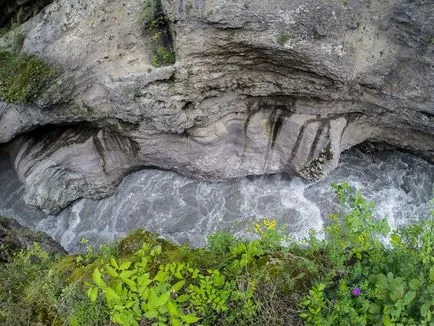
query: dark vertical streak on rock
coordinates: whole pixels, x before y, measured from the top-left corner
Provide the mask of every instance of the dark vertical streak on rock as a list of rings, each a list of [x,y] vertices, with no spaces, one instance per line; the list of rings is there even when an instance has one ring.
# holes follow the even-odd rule
[[[278,109],[276,108],[275,108],[271,110],[268,120],[269,132],[268,142],[264,159],[264,163],[263,168],[265,172],[267,165],[267,164],[270,160],[270,152],[272,152],[273,147],[272,140],[272,136],[274,132],[276,118]]]
[[[184,0],[179,0],[178,13],[181,14],[184,12]]]
[[[342,130],[340,138],[341,141],[343,137],[345,132],[349,126],[351,122],[352,122],[356,120],[356,116],[352,115],[349,116],[344,118],[346,118],[346,124]]]
[[[283,124],[283,121],[288,114],[284,111],[281,111],[277,117],[275,117],[274,125],[273,126],[272,135],[271,148],[274,148],[275,142]]]
[[[102,168],[103,166],[103,170],[107,175],[106,164],[106,159],[104,153],[104,147],[97,135],[94,135],[93,137],[93,141],[96,149],[103,163]]]
[[[139,152],[140,148],[138,144],[133,140],[129,138],[129,140],[132,151],[133,156],[136,158]],[[188,138],[188,134],[186,130],[183,132],[187,133],[187,136]]]
[[[249,128],[250,121],[253,116],[253,115],[257,113],[257,109],[255,106],[256,103],[253,101],[248,101],[247,104],[247,116],[244,122],[243,129],[243,148],[241,156],[241,162],[243,162],[245,157],[245,154],[247,150],[248,140],[248,126]]]
[[[297,153],[302,139],[304,135],[304,132],[308,124],[308,122],[306,122],[300,129],[297,139],[291,152],[290,156],[288,160],[287,166],[291,168],[291,170],[293,170],[292,165],[293,164],[291,164]]]
[[[321,121],[318,129],[310,149],[310,152],[308,157],[308,161],[312,160],[314,156],[317,145],[320,139],[324,132],[328,133],[329,135],[330,131],[330,122],[328,121]]]

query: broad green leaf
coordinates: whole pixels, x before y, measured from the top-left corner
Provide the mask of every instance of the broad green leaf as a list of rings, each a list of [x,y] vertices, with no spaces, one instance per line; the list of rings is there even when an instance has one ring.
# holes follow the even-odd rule
[[[410,291],[405,294],[404,299],[405,304],[408,304],[413,301],[416,296],[416,291]]]
[[[120,296],[111,288],[107,287],[109,288],[104,289],[104,292],[106,297],[108,301],[118,301],[120,300]]]
[[[172,317],[180,315],[179,314],[178,308],[176,304],[173,300],[169,300],[168,303],[168,311]]]
[[[137,290],[137,284],[133,281],[129,279],[123,279],[123,280],[129,287],[132,291],[136,292]]]
[[[378,274],[377,276],[377,280],[376,284],[379,288],[383,289],[387,289],[388,287],[388,281],[387,277],[383,274]]]
[[[158,306],[162,306],[167,303],[170,297],[170,293],[168,292],[161,294],[157,299],[155,303],[157,307]]]
[[[197,317],[193,314],[189,314],[187,315],[181,316],[181,319],[188,324],[191,324],[196,322],[200,320],[201,319]]]
[[[114,288],[115,292],[120,296],[122,296],[122,291],[123,289],[121,281],[119,281],[119,282],[115,284],[113,288]]]
[[[224,276],[219,274],[215,274],[214,279],[214,284],[216,287],[220,287],[224,285],[225,281],[225,280]]]
[[[156,245],[158,246],[153,247],[150,254],[152,255],[150,256],[155,256],[160,254],[162,250],[162,247],[160,245]]]
[[[92,277],[96,285],[98,285],[100,287],[105,287],[106,285],[104,281],[102,279],[101,274],[98,268],[95,268],[93,272]]]
[[[138,322],[135,320],[133,315],[131,314],[133,313],[121,312],[120,314],[122,322],[119,324],[126,326],[138,326]]]
[[[155,277],[154,276],[154,280],[159,282],[162,283],[166,282],[168,278],[169,274],[169,273],[162,270],[159,270]]]
[[[412,290],[416,290],[420,288],[420,281],[417,279],[413,279],[409,282],[409,286]]]
[[[190,296],[187,294],[182,294],[184,295],[180,295],[177,299],[178,304],[179,303],[183,303],[189,300]]]
[[[147,300],[149,296],[149,288],[145,288],[140,292],[140,296],[141,296],[143,300]]]
[[[106,272],[107,270],[107,274],[111,276],[111,277],[115,277],[115,278],[119,276],[119,275],[114,268],[113,268],[108,265],[106,266],[105,267]]]
[[[381,306],[375,303],[371,303],[369,307],[369,312],[374,315],[376,315],[380,313],[381,311]]]
[[[420,311],[422,317],[426,317],[430,308],[430,305],[432,305],[428,302],[426,302],[421,306]]]
[[[98,288],[92,287],[87,290],[87,294],[91,301],[94,302],[96,301],[98,293]]]
[[[389,316],[387,315],[383,315],[382,317],[382,321],[384,326],[393,326],[392,322],[391,321]]]
[[[430,269],[429,273],[429,277],[431,282],[434,282],[434,267],[433,265]]]
[[[172,292],[176,292],[180,290],[185,284],[185,280],[180,280],[182,281],[179,281],[172,286],[171,289]]]
[[[111,258],[110,261],[111,264],[114,268],[119,269],[119,267],[115,259],[113,258]]]
[[[394,302],[403,297],[403,292],[402,292],[399,290],[393,290],[390,294],[390,299]]]
[[[148,300],[148,306],[151,307],[156,307],[156,303],[158,298],[158,294],[156,288],[152,287],[150,289],[149,287]]]
[[[122,324],[123,322],[121,316],[122,315],[118,312],[114,312],[111,317],[112,321],[118,324]]]
[[[124,306],[126,308],[131,308],[135,303],[135,301],[129,301],[125,303]]]
[[[128,269],[131,265],[131,262],[129,261],[125,261],[127,262],[123,262],[119,267],[120,270],[124,270]]]
[[[181,321],[177,320],[179,319],[171,318],[170,321],[172,326],[182,326],[182,325]]]
[[[164,316],[165,315],[168,313],[168,309],[167,304],[160,306],[157,308],[159,313]]]
[[[136,271],[132,271],[124,270],[120,273],[120,277],[123,279],[127,279],[129,278],[136,273]]]
[[[146,318],[150,319],[154,319],[154,318],[158,317],[158,312],[153,310],[149,310],[151,311],[148,311],[144,314]]]
[[[147,273],[139,276],[136,281],[138,285],[140,288],[144,288],[148,286],[151,282],[150,278],[149,280],[149,276]]]

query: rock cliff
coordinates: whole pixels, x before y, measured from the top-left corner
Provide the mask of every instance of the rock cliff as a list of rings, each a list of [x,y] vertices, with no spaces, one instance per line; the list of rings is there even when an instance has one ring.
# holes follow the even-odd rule
[[[34,244],[38,244],[42,250],[48,253],[56,255],[62,255],[66,254],[65,249],[59,244],[45,233],[32,231],[31,230],[20,225],[17,221],[0,216],[0,263],[9,261],[17,251],[28,250],[34,248]]]
[[[155,42],[156,32],[150,28],[149,7],[156,16],[157,0],[57,0],[20,27],[24,40],[21,52],[35,55],[58,68],[57,77],[40,97],[31,103],[19,104],[0,102],[0,142],[5,143],[19,175],[26,185],[26,202],[53,213],[80,197],[100,198],[111,194],[125,175],[132,170],[147,166],[173,170],[192,177],[214,180],[250,175],[284,172],[317,180],[336,167],[341,152],[365,141],[381,142],[416,153],[434,162],[434,55],[434,15],[431,1],[415,0],[322,1],[318,0],[162,0],[161,7],[167,30],[165,47],[176,54],[176,64],[158,68],[152,67],[153,53],[159,49]],[[6,43],[7,34],[0,42]]]

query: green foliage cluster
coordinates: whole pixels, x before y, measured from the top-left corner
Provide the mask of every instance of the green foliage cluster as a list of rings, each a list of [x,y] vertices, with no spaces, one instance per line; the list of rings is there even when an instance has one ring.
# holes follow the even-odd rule
[[[280,32],[277,36],[277,42],[281,45],[283,45],[288,42],[291,38],[290,34],[289,34],[285,32]]]
[[[309,325],[382,325],[386,326],[397,325],[434,325],[434,221],[431,220],[390,233],[386,220],[379,220],[372,217],[373,204],[365,200],[360,193],[343,183],[334,187],[342,205],[348,209],[344,216],[331,215],[331,224],[326,228],[327,240],[320,242],[311,238],[311,248],[317,248],[322,251],[328,262],[327,271],[313,287],[300,304],[305,310],[301,315]],[[384,240],[388,240],[390,244],[386,245]]]
[[[37,99],[48,85],[56,73],[54,68],[48,66],[38,58],[32,55],[27,55],[17,54],[12,52],[0,50],[0,99],[12,103],[18,103],[31,102]]]
[[[56,307],[61,289],[64,285],[59,275],[54,275],[52,268],[54,261],[47,253],[40,250],[39,246],[36,243],[34,249],[17,253],[15,257],[10,263],[0,265],[0,324],[5,325],[27,325],[31,322],[36,323],[44,323],[47,319],[52,320],[55,324],[57,314]]]
[[[172,65],[176,62],[176,58],[175,54],[172,50],[172,41],[169,27],[162,5],[161,0],[145,0],[140,18],[144,27],[144,31],[151,33],[152,39],[154,44],[155,52],[151,59],[151,66],[158,67]]]
[[[220,271],[208,269],[205,273],[187,263],[174,262],[159,264],[163,250],[161,244],[152,247],[145,242],[140,250],[135,252],[131,260],[117,261],[113,257],[102,269],[102,273],[97,267],[93,272],[92,277],[95,285],[91,287],[86,291],[92,302],[96,302],[100,290],[108,306],[113,321],[122,325],[138,325],[142,319],[146,319],[156,325],[183,325],[196,323],[200,320],[206,320],[215,319],[216,316],[224,314],[228,317],[237,312],[250,314],[252,291],[246,293],[238,290],[233,282],[228,281]]]
[[[176,58],[174,52],[163,46],[161,46],[157,48],[156,53],[152,56],[151,61],[152,66],[157,67],[172,65],[176,62]]]
[[[238,239],[228,232],[216,233],[209,238],[207,247],[199,249],[174,245],[148,232],[138,230],[116,244],[102,247],[97,252],[85,242],[86,250],[85,254],[52,257],[40,251],[37,246],[32,250],[19,253],[10,263],[0,265],[0,325],[26,325],[33,323],[53,325],[165,325],[361,325],[433,325],[434,298],[434,222],[430,220],[391,233],[385,220],[375,219],[372,215],[373,204],[365,200],[359,192],[344,183],[333,186],[343,207],[343,213],[331,215],[324,241],[312,234],[303,244],[291,242],[273,220],[263,219],[253,226],[256,238],[248,240]]]
[[[140,18],[145,28],[152,29],[158,27],[162,27],[165,23],[165,19],[163,10],[161,0],[144,0],[141,15],[140,13]]]

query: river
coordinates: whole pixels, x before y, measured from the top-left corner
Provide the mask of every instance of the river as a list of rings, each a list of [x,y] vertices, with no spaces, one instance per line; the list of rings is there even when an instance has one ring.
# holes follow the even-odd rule
[[[359,188],[366,197],[376,201],[375,215],[379,217],[386,217],[394,228],[422,219],[430,218],[430,201],[433,197],[434,177],[434,165],[412,155],[399,152],[381,152],[369,155],[356,150],[343,153],[338,168],[324,180],[314,183],[280,174],[257,177],[248,177],[216,183],[192,180],[172,172],[149,169],[138,171],[127,176],[113,196],[100,200],[80,199],[56,215],[47,215],[25,204],[23,199],[24,185],[20,182],[7,157],[0,156],[0,215],[14,218],[27,227],[46,232],[62,244],[69,251],[74,252],[84,249],[79,239],[86,238],[94,246],[111,241],[137,228],[157,232],[167,239],[180,243],[188,242],[195,247],[204,245],[209,234],[219,230],[227,230],[241,236],[250,234],[254,221],[265,217],[276,219],[296,241],[307,235],[310,229],[321,231],[328,214],[340,209],[329,184],[345,180]]]

